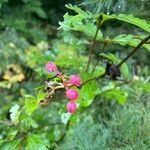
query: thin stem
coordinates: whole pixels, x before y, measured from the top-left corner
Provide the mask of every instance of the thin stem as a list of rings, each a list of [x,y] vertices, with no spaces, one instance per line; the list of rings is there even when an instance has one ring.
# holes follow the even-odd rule
[[[98,64],[99,64],[99,60],[97,60],[95,65],[91,73],[93,73],[95,70]]]
[[[93,39],[92,43],[90,47],[88,58],[87,68],[86,69],[86,73],[88,71],[89,67],[91,61],[92,53],[93,52],[96,41],[96,40],[98,33],[99,30],[98,25]]]
[[[93,73],[95,70],[98,64],[99,60],[98,59],[91,73]],[[103,46],[101,50],[101,54],[103,52],[106,46],[106,44],[103,44]]]
[[[125,81],[121,83],[116,85],[112,88],[104,91],[101,93],[100,93],[97,95],[96,96],[104,94],[117,88],[118,87],[120,87],[127,84],[131,83],[131,81]]]
[[[125,62],[136,52],[150,39],[150,35],[148,36],[139,43],[133,50],[133,51],[130,52],[128,56],[123,59],[117,66],[119,67]]]
[[[68,121],[66,125],[66,127],[65,131],[60,138],[56,141],[54,142],[59,145],[63,140],[69,128],[70,121]]]
[[[80,86],[80,88],[84,85],[91,81],[96,80],[105,76],[105,73],[101,74],[99,76],[91,78],[83,82]]]
[[[68,90],[67,81],[63,75],[61,74],[63,73],[57,72],[59,78],[61,78],[63,82],[63,84],[66,90]]]
[[[57,86],[51,86],[47,85],[50,89],[50,90],[45,98],[40,101],[39,103],[40,107],[42,105],[49,105],[47,104],[51,101],[50,100],[54,94],[56,90],[63,89],[65,89],[67,90],[68,88],[66,89],[66,87],[65,85],[61,83],[57,83]],[[72,84],[68,84],[67,87],[68,87],[74,86]],[[48,84],[47,81],[46,84]]]

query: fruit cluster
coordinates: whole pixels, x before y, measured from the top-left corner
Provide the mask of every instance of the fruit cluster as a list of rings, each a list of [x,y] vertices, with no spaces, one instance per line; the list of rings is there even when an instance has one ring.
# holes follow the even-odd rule
[[[58,77],[62,79],[63,84],[66,91],[65,92],[66,97],[70,100],[69,101],[66,105],[66,107],[67,111],[71,113],[75,112],[76,108],[76,104],[75,101],[79,96],[78,92],[74,89],[70,89],[69,87],[74,86],[78,86],[80,83],[80,79],[79,75],[71,75],[69,78],[69,79],[63,76],[61,72],[59,72],[57,66],[56,67],[55,63],[51,62],[49,62],[45,65],[45,69],[49,72],[56,72],[57,76]]]

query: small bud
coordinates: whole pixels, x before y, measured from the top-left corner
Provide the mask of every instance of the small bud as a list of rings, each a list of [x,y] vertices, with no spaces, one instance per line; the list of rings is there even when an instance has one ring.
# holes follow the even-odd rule
[[[79,85],[80,83],[80,77],[77,75],[71,75],[69,81],[70,84],[75,85]]]
[[[68,89],[66,92],[66,96],[69,100],[73,100],[77,99],[79,95],[77,91],[73,89]]]
[[[67,111],[71,113],[75,112],[76,108],[76,105],[74,101],[71,101],[67,103],[66,106]]]
[[[49,62],[45,65],[45,69],[49,72],[57,71],[58,70],[55,64],[56,63],[50,62]]]

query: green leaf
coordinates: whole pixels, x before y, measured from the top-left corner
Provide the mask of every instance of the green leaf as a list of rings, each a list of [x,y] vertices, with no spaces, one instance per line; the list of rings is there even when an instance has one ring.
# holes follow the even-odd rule
[[[78,56],[77,52],[75,48],[76,47],[65,45],[59,44],[58,47],[58,49],[60,49],[59,53],[55,61],[58,66],[65,68],[69,67],[77,69],[82,67],[82,68],[84,67],[85,57],[81,56]]]
[[[8,141],[12,141],[15,140],[16,136],[17,135],[19,131],[18,132],[18,128],[14,129],[16,128],[11,128],[7,134],[7,137],[5,137],[5,141],[7,138]],[[20,123],[20,122],[19,121],[19,123]]]
[[[4,140],[0,140],[0,147],[4,142]]]
[[[37,96],[37,101],[39,104],[39,100],[40,101],[46,97],[47,93],[39,92]]]
[[[114,55],[114,54],[109,53],[105,54],[107,53],[102,53],[100,54],[99,55],[99,56],[107,59],[111,61],[113,62],[111,63],[118,64],[121,60]],[[129,79],[130,77],[130,75],[128,67],[126,63],[123,63],[121,67],[120,66],[120,71],[122,75],[125,79]]]
[[[29,115],[31,115],[34,110],[38,107],[38,101],[36,100],[37,99],[31,96],[29,97],[25,100],[25,112]]]
[[[11,142],[7,143],[9,142],[5,143],[5,141],[0,147],[1,150],[17,150],[19,147],[19,143],[22,141],[20,139],[18,140],[18,139]]]
[[[134,17],[133,15],[121,14],[117,15],[113,14],[114,15],[109,15],[101,13],[102,14],[99,14],[95,17],[97,18],[101,15],[103,19],[103,22],[111,19],[115,19],[125,22],[132,24],[141,28],[148,32],[150,32],[150,24],[143,19],[137,18],[139,17]]]
[[[120,61],[115,55],[111,53],[106,53],[108,54],[104,53],[100,53],[99,56],[105,59],[112,61],[114,63],[118,63]]]
[[[145,35],[140,36],[136,36],[129,34],[122,34],[120,35],[119,35],[113,38],[111,41],[116,44],[121,44],[119,45],[124,46],[128,45],[134,47],[135,47],[139,44],[141,40],[139,39],[143,38],[142,39],[146,37]],[[150,44],[144,44],[144,47],[150,51]]]
[[[101,67],[102,66],[97,66],[94,71],[93,73],[93,77],[94,75],[95,77],[100,75],[101,73],[101,75],[105,73],[105,68]]]
[[[98,22],[99,18],[101,18],[101,21],[102,23],[108,20],[114,19],[114,17],[113,16],[102,13],[99,14],[95,16],[97,17],[95,17]]]
[[[125,79],[129,79],[130,78],[130,74],[127,64],[123,63],[120,68],[120,71],[122,75]]]
[[[114,43],[119,44],[122,46],[124,46],[129,45],[134,47],[137,46],[140,41],[138,38],[138,36],[135,36],[130,34],[126,35],[128,34],[120,34],[122,35],[118,35],[112,39],[113,44]]]
[[[39,1],[33,1],[35,2],[31,1],[23,1],[26,3],[23,8],[26,13],[26,11],[29,12],[36,13],[38,16],[45,19],[47,16],[45,12],[42,8],[41,5],[43,4]]]
[[[36,99],[35,97],[28,95],[30,96],[26,96],[27,98],[25,101],[25,112],[30,116],[32,113],[38,106],[40,100],[44,99],[47,94],[48,93],[39,92]]]
[[[132,24],[141,28],[148,32],[150,32],[150,24],[148,23],[143,19],[138,18],[133,16],[133,15],[120,14],[118,15],[112,15],[112,17],[114,17],[119,20],[122,21]]]
[[[89,12],[86,12],[80,9],[79,7],[70,5],[66,5],[67,8],[72,10],[76,12],[78,14],[73,16],[72,16],[67,13],[64,16],[64,22],[59,22],[60,27],[59,28],[59,29],[62,28],[65,30],[70,30],[79,31],[84,33],[90,37],[94,37],[96,30],[96,24],[95,26],[93,20],[94,16]],[[99,30],[97,37],[97,39],[101,39],[102,38],[102,34]]]
[[[95,80],[92,81],[84,85],[79,91],[79,97],[77,101],[79,105],[79,106],[84,107],[86,107],[90,105],[94,99],[95,95],[96,97],[98,86],[97,88],[97,84]],[[86,81],[87,80],[92,77],[92,75],[85,73],[84,72],[81,76],[82,80]]]
[[[86,12],[81,9],[78,7],[74,5],[74,6],[71,4],[66,4],[65,7],[78,13],[79,14],[81,14],[87,17],[89,17],[89,15],[93,15],[89,12]]]
[[[134,82],[133,81],[133,85],[135,89],[136,90],[141,91],[150,92],[150,83],[145,83],[145,81],[143,80],[139,80],[141,79],[137,80]]]
[[[25,113],[21,113],[20,118],[20,127],[21,131],[27,132],[30,128],[33,123],[33,120],[32,119],[29,115]]]
[[[102,95],[107,98],[112,100],[113,97],[116,101],[117,100],[118,103],[123,104],[125,103],[127,96],[127,92],[126,94],[123,90],[119,89],[115,88],[117,89],[112,89],[111,91],[111,89],[107,91],[106,90],[103,94],[102,92]]]
[[[11,107],[9,113],[10,111],[10,116],[12,123],[16,125],[17,124],[19,123],[19,119],[20,111],[19,112],[20,106],[16,104],[17,105],[15,105]]]
[[[56,72],[49,72],[45,75],[47,75],[49,79],[50,77],[51,79],[55,77],[57,74]]]
[[[31,134],[33,135],[29,135],[27,138],[26,143],[27,143],[25,149],[26,150],[45,150],[49,149],[46,147],[48,143],[48,141],[40,136],[41,135]]]
[[[137,81],[133,82],[133,86],[135,90],[139,91],[143,91],[144,84],[145,84],[143,80],[135,80]]]
[[[143,89],[147,92],[150,92],[150,83],[146,83],[143,88],[145,88]]]

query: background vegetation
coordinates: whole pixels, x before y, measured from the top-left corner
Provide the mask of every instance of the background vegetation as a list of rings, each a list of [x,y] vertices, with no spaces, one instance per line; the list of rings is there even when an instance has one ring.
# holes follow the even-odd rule
[[[49,149],[72,150],[146,150],[150,149],[150,82],[149,84],[150,76],[149,62],[150,52],[150,43],[146,44],[125,63],[124,63],[119,80],[113,80],[108,77],[95,80],[88,83],[78,90],[80,97],[77,101],[78,105],[76,112],[71,115],[66,112],[65,106],[67,102],[63,90],[57,91],[47,106],[38,106],[38,102],[46,95],[38,91],[43,90],[45,86],[44,82],[53,75],[48,73],[44,69],[44,65],[49,61],[54,61],[62,72],[68,76],[72,74],[80,74],[82,82],[97,76],[105,71],[106,60],[115,64],[119,62],[143,39],[150,33],[150,18],[149,13],[150,2],[147,0],[119,0],[115,1],[111,0],[91,0],[81,1],[59,0],[55,1],[39,0],[0,0],[0,103],[0,149],[5,150],[14,150],[18,149],[33,150],[45,150]],[[96,30],[96,22],[102,13],[105,20],[98,33],[95,44],[91,62],[87,73],[85,69],[87,66],[89,49]]]

